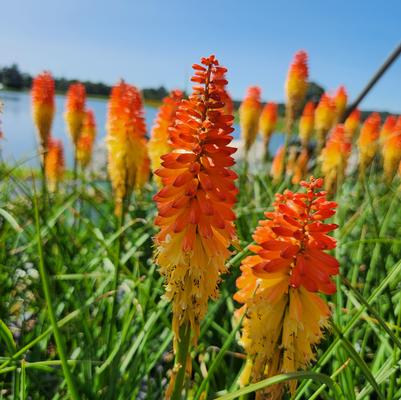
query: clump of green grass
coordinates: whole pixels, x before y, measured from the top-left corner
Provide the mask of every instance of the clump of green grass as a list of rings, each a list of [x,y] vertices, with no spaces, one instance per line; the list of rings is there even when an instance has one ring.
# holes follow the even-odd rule
[[[15,173],[3,165],[0,198],[0,376],[0,397],[6,399],[124,399],[162,399],[173,363],[169,304],[163,298],[163,282],[152,259],[155,207],[152,198],[156,188],[150,183],[142,193],[131,200],[124,223],[120,226],[113,213],[114,206],[109,183],[100,179],[87,180],[74,191],[67,180],[57,194],[42,197],[37,175]],[[335,221],[340,227],[336,236],[339,244],[336,253],[342,265],[337,294],[329,298],[333,312],[332,327],[308,371],[278,376],[240,390],[236,381],[244,361],[243,350],[238,343],[239,323],[232,316],[237,306],[232,299],[241,260],[248,254],[247,247],[252,241],[252,233],[264,211],[269,209],[276,193],[293,186],[287,179],[275,186],[264,169],[242,180],[236,211],[238,219],[236,223],[241,249],[233,249],[229,272],[222,281],[219,299],[210,305],[208,314],[202,325],[198,346],[191,353],[194,368],[192,378],[186,389],[187,399],[252,399],[253,393],[262,387],[297,377],[300,383],[294,399],[401,399],[400,359],[401,343],[401,225],[399,178],[390,186],[384,185],[380,170],[373,170],[365,183],[358,181],[356,174],[348,177],[334,198],[339,205]],[[113,290],[114,270],[119,264],[117,292]],[[113,297],[116,301],[116,315],[112,319]]]

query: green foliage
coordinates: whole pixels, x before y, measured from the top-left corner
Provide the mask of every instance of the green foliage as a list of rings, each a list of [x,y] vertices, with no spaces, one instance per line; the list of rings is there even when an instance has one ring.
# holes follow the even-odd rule
[[[47,198],[33,192],[32,178],[4,169],[1,182],[0,201],[0,390],[3,399],[69,399],[69,385],[75,385],[79,399],[162,399],[173,364],[170,306],[163,298],[163,282],[152,260],[155,208],[152,198],[156,188],[149,183],[143,194],[131,200],[126,219],[120,228],[114,214],[110,184],[95,177],[82,177],[78,192],[74,194],[71,182],[66,182],[60,192]],[[340,206],[334,220],[339,226],[336,236],[339,245],[336,254],[341,264],[341,277],[338,281],[338,293],[328,298],[333,312],[333,325],[318,349],[316,360],[307,371],[274,377],[239,390],[237,379],[244,362],[244,354],[239,342],[239,323],[232,315],[238,306],[232,299],[241,261],[248,253],[247,247],[252,241],[252,233],[265,211],[270,209],[275,193],[294,186],[287,180],[273,186],[264,166],[259,172],[245,176],[240,168],[237,229],[241,249],[232,249],[233,255],[229,261],[230,273],[224,277],[218,300],[210,304],[209,311],[202,324],[198,347],[192,348],[193,372],[191,381],[186,387],[185,399],[252,399],[254,390],[298,377],[300,385],[293,399],[397,399],[401,398],[400,357],[401,347],[401,257],[400,194],[398,177],[390,187],[383,183],[380,171],[372,171],[364,185],[355,176],[349,176],[335,198]],[[47,274],[49,292],[45,294],[39,272]],[[111,328],[114,295],[116,300],[115,329]],[[119,268],[117,291],[113,291],[116,264]],[[35,203],[38,203],[38,223],[35,228]],[[60,345],[65,350],[65,359],[60,358]],[[67,370],[71,371],[73,377],[69,383]],[[55,321],[51,322],[49,311],[54,313]],[[60,336],[56,344],[57,331]]]

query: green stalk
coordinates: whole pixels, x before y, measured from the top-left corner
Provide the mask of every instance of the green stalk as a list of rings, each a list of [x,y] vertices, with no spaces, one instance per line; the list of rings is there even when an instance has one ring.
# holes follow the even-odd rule
[[[190,346],[191,328],[189,322],[180,327],[178,342],[178,347],[175,360],[175,364],[174,368],[178,368],[178,370],[175,381],[172,395],[170,400],[181,400],[181,396],[185,375],[187,358]]]
[[[43,290],[53,331],[58,353],[62,364],[62,368],[65,379],[67,383],[68,391],[72,400],[79,400],[78,392],[75,386],[74,380],[69,367],[64,347],[64,343],[58,326],[53,304],[53,302],[50,290],[49,278],[46,270],[40,230],[39,215],[35,184],[34,187],[34,206],[35,224],[37,237],[37,241],[39,260],[39,271]]]

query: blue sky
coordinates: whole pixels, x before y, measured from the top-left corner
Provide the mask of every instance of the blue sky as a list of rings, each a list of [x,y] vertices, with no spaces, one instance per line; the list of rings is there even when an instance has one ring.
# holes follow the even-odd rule
[[[140,87],[152,87],[163,85],[169,88],[188,88],[192,64],[202,56],[214,53],[223,65],[228,67],[229,89],[234,98],[242,98],[247,86],[256,84],[261,86],[264,100],[282,101],[284,81],[293,54],[299,49],[305,49],[310,55],[310,78],[331,90],[344,83],[351,97],[355,97],[374,72],[401,39],[401,1],[346,0],[259,1],[245,0],[148,0],[144,1],[100,0],[70,0],[66,1],[46,0],[11,0],[1,4],[2,20],[0,26],[0,65],[6,65],[16,61],[25,72],[36,73],[48,68],[57,76],[104,81],[111,84],[121,77]],[[384,110],[401,113],[401,60],[400,58],[364,101],[362,108]]]

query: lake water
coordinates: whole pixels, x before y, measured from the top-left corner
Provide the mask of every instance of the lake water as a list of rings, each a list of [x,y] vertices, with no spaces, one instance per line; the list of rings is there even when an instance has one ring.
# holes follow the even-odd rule
[[[26,92],[16,92],[0,91],[0,99],[4,104],[3,114],[0,116],[2,123],[2,130],[4,135],[4,139],[0,143],[3,158],[7,162],[13,164],[22,164],[32,166],[40,164],[36,153],[37,143],[36,131],[32,121],[31,110],[31,102],[30,93]],[[55,138],[61,139],[64,145],[66,161],[71,167],[73,158],[72,147],[71,141],[66,129],[64,118],[65,99],[65,95],[56,95],[56,111],[54,120],[52,133]],[[97,142],[104,142],[107,110],[107,100],[91,98],[87,100],[87,107],[93,110],[96,118],[97,128]],[[145,106],[145,113],[146,122],[149,133],[157,114],[157,108]],[[282,136],[278,134],[273,136],[270,146],[271,152],[274,153],[277,148],[282,142]],[[238,124],[235,125],[234,139],[239,139],[240,132]],[[255,146],[261,146],[260,142]]]

